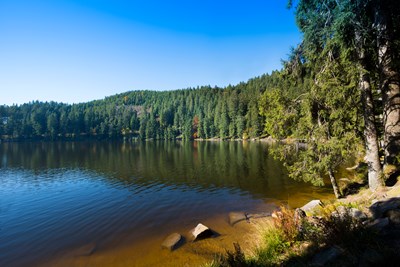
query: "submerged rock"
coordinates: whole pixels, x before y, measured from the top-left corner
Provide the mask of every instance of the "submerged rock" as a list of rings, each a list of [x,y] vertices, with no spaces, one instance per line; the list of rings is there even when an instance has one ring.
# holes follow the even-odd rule
[[[74,256],[89,256],[93,254],[95,252],[96,248],[96,243],[91,243],[87,244],[78,248],[73,251]]]
[[[229,221],[230,225],[233,225],[241,221],[248,220],[246,213],[242,212],[230,212],[229,215]]]
[[[161,245],[162,248],[165,248],[170,250],[171,251],[172,251],[178,248],[183,242],[184,241],[182,237],[179,233],[173,233],[166,238]]]
[[[214,235],[214,232],[206,226],[200,223],[194,228],[190,232],[192,236],[194,242],[195,241],[211,237]]]

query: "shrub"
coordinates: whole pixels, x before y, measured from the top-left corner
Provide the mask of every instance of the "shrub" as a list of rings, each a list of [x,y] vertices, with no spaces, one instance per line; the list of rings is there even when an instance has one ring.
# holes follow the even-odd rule
[[[291,243],[295,241],[296,240],[299,233],[299,223],[301,224],[302,223],[296,221],[295,215],[293,210],[288,209],[282,206],[280,212],[276,212],[276,216],[274,219],[274,223],[276,228],[280,229],[286,242],[290,242]]]

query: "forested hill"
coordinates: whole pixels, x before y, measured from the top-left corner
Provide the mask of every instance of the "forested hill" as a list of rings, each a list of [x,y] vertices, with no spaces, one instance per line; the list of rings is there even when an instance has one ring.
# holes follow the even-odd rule
[[[75,104],[70,105],[52,102],[31,102],[26,104],[9,106],[0,106],[0,135],[2,140],[44,139],[56,139],[89,137],[104,138],[137,137],[143,139],[169,139],[180,138],[184,139],[203,138],[248,138],[260,136],[262,132],[262,120],[259,115],[259,109],[258,102],[261,94],[268,88],[279,86],[281,72],[274,72],[269,75],[263,75],[237,85],[220,88],[207,86],[171,91],[132,91],[85,103]]]

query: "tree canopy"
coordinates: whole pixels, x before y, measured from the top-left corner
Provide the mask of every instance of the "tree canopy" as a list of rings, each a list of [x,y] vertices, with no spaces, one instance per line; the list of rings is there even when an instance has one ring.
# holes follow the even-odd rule
[[[260,136],[262,132],[262,122],[259,114],[258,101],[260,95],[270,83],[274,83],[278,72],[268,75],[263,75],[237,85],[224,88],[213,88],[209,86],[171,91],[133,91],[108,97],[102,100],[70,105],[52,102],[40,102],[36,101],[21,105],[5,106],[0,106],[0,117],[3,121],[0,125],[0,138],[10,140],[33,139],[73,139],[85,137],[96,138],[110,138],[133,137],[144,139],[171,139],[180,138],[188,140],[195,138],[252,138]]]

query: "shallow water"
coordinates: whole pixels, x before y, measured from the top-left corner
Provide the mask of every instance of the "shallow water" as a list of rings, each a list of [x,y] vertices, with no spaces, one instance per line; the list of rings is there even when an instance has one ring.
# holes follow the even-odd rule
[[[232,211],[245,211],[251,213],[272,210],[275,204],[284,203],[296,208],[315,198],[333,198],[329,187],[318,188],[288,179],[281,164],[268,154],[268,145],[257,142],[139,142],[135,143],[107,142],[0,143],[0,266],[27,266],[54,263],[58,265],[125,265],[129,266],[164,265],[163,258],[172,255],[160,249],[160,244],[165,236],[175,231],[185,234],[199,222],[203,222],[222,234],[218,241],[223,245],[233,241],[224,236],[241,229],[232,229],[227,222],[227,214]],[[183,251],[191,249],[189,245],[185,248],[175,251],[176,265],[183,264],[188,257]],[[195,252],[199,257],[196,261],[201,262],[201,253]]]

